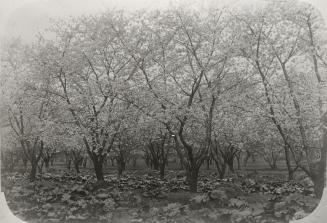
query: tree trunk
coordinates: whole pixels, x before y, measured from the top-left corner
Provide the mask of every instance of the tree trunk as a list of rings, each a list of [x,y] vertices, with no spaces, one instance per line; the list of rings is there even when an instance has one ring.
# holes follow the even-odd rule
[[[35,162],[31,162],[31,169],[29,177],[30,182],[34,182],[36,178],[37,168],[37,163]]]
[[[67,169],[70,170],[71,168],[71,160],[68,160],[66,163]]]
[[[133,168],[136,168],[137,163],[137,159],[135,158],[133,158]]]
[[[126,161],[124,159],[123,153],[120,152],[116,158],[116,159],[117,164],[118,176],[122,176],[123,172],[125,169],[126,165]]]
[[[85,158],[87,157],[83,158],[82,165],[84,167],[86,167],[87,163],[87,158]]]
[[[165,173],[165,164],[161,164],[160,167],[160,178],[163,179],[164,179]]]
[[[14,160],[14,156],[12,152],[10,152],[9,160],[8,164],[9,162],[9,171],[12,172],[13,172],[15,165],[16,164]]]
[[[179,164],[179,170],[183,170],[184,169],[182,161],[180,159]]]
[[[159,164],[157,160],[156,159],[152,159],[153,169],[155,170],[159,170]]]
[[[216,165],[216,166],[219,176],[220,179],[223,179],[225,175],[226,169],[226,165],[224,162],[220,167],[218,160],[217,162],[214,158],[214,161]]]
[[[122,169],[123,171],[126,170],[126,162],[127,161],[123,160],[122,165]]]
[[[277,168],[276,162],[271,162],[273,163],[269,163],[269,165],[271,169],[272,170],[276,170]]]
[[[277,168],[277,158],[273,156],[275,155],[272,155],[272,161],[270,166],[272,170],[276,170]]]
[[[103,161],[102,163],[100,159],[100,161],[96,159],[98,158],[96,156],[95,159],[92,159],[93,163],[96,176],[98,182],[99,181],[104,181],[103,166]]]
[[[27,168],[27,164],[28,160],[27,159],[23,159],[24,173],[26,172]]]
[[[320,156],[320,161],[318,162],[317,173],[313,180],[314,184],[314,188],[317,198],[321,198],[326,181],[326,169],[327,147],[327,131],[324,127],[323,131],[322,142],[322,147],[320,148],[321,158]],[[316,45],[314,41],[314,33],[312,29],[312,25],[311,19],[308,18],[307,23],[309,33],[311,49],[312,49],[312,56],[316,77],[319,84],[319,93],[322,94],[321,89],[323,87],[322,83],[323,83],[322,79],[320,75],[318,63],[317,58]],[[321,96],[319,96],[318,103],[319,101],[320,113],[320,114],[325,116],[323,118],[322,116],[322,121],[326,128],[327,123],[327,119],[326,114],[323,113],[323,106]]]
[[[118,176],[122,176],[123,172],[125,169],[125,162],[123,160],[119,159],[118,161],[117,159],[117,164]]]
[[[320,199],[322,196],[323,191],[325,186],[326,180],[326,176],[325,171],[326,173],[326,167],[327,139],[327,131],[325,128],[323,131],[323,140],[322,138],[323,144],[321,150],[321,155],[320,160],[316,165],[315,172],[313,176],[311,178],[314,184],[314,190],[316,197]]]
[[[118,176],[122,176],[123,172],[125,169],[125,162],[123,160],[119,160],[117,163],[118,172]]]
[[[118,171],[118,175],[120,178],[123,174],[123,168],[119,168]]]
[[[103,166],[103,162],[106,156],[100,153],[94,152],[95,151],[96,151],[94,144],[92,148],[90,147],[88,142],[86,138],[85,137],[83,138],[87,151],[88,155],[91,159],[92,160],[95,173],[96,177],[98,182],[102,182],[104,181]]]
[[[150,168],[150,162],[148,157],[145,157],[144,160],[147,167]]]
[[[77,174],[81,173],[80,172],[79,167],[80,162],[79,161],[75,161],[74,164],[75,169]]]
[[[224,178],[226,170],[226,165],[223,165],[220,172],[219,173],[219,178],[222,179]]]
[[[123,172],[123,170],[121,166],[122,165],[118,165],[118,175],[119,177],[122,176]]]
[[[273,104],[271,98],[269,94],[268,86],[268,82],[266,81],[266,77],[261,68],[260,64],[258,60],[256,60],[256,62],[257,68],[261,77],[262,83],[264,87],[265,91],[266,99],[269,106],[270,113],[271,117],[271,119],[278,130],[284,142],[284,147],[286,163],[288,171],[289,178],[287,179],[292,180],[293,178],[293,173],[294,171],[291,166],[290,161],[289,149],[290,149],[288,144],[287,139],[283,130],[277,119],[275,118],[275,114],[274,107],[271,105]],[[297,106],[296,99],[294,101],[294,96],[292,87],[285,68],[285,64],[281,62],[282,69],[286,80],[289,86],[290,93],[293,98],[294,105],[297,112],[299,111]],[[300,113],[296,114],[300,117]],[[300,121],[299,124],[303,124]]]
[[[44,163],[44,160],[42,160],[39,167],[37,164],[39,171],[39,173],[42,174],[43,167]]]
[[[227,164],[229,168],[229,169],[231,172],[232,173],[236,172],[235,171],[234,169],[233,158],[229,159],[231,160],[228,160]]]
[[[194,167],[190,167],[189,169],[188,167],[187,174],[188,182],[190,190],[190,192],[194,192],[195,193],[197,192],[197,188],[198,176],[199,168]]]
[[[210,170],[210,158],[206,159],[206,169],[209,170]]]
[[[240,154],[239,156],[236,156],[237,162],[237,169],[240,170],[241,170],[240,158]]]
[[[45,169],[47,173],[49,170],[50,160],[46,159],[45,161],[44,159]]]
[[[247,150],[246,152],[246,156],[244,158],[243,163],[243,167],[246,167],[248,162],[249,157],[250,159],[250,154]]]
[[[294,170],[290,169],[292,170],[289,170],[288,175],[288,179],[289,181],[294,179]]]
[[[323,191],[325,184],[324,177],[322,176],[323,172],[321,171],[319,171],[316,176],[311,178],[313,182],[314,186],[314,192],[316,197],[320,199],[322,197]]]
[[[288,171],[288,178],[289,182],[291,180],[293,180],[294,176],[293,176],[294,171],[291,166],[289,150],[289,149],[285,144],[284,148],[285,154],[285,159]]]

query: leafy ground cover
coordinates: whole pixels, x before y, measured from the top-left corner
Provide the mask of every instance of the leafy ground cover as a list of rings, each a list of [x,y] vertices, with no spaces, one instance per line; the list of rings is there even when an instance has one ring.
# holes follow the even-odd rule
[[[160,180],[158,173],[138,173],[134,171],[128,171],[125,175],[119,178],[114,174],[107,174],[103,183],[97,183],[95,178],[90,175],[74,175],[70,173],[46,173],[38,177],[36,181],[31,184],[23,174],[19,173],[4,174],[2,182],[8,204],[14,214],[19,217],[30,222],[146,222],[150,223],[159,222],[227,222],[237,223],[244,222],[286,222],[290,219],[299,219],[312,212],[320,201],[314,197],[312,185],[305,179],[287,182],[281,180],[275,176],[257,175],[251,179],[246,175],[224,179],[220,179],[214,174],[204,174],[200,175],[198,186],[198,193],[190,193],[183,173],[169,172],[164,180]]]

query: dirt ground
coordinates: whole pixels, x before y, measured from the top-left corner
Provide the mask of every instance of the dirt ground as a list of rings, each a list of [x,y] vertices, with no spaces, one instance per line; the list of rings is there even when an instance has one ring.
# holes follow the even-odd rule
[[[185,173],[171,163],[168,167],[165,179],[161,180],[157,172],[149,170],[138,164],[134,170],[128,166],[127,170],[121,178],[117,176],[115,167],[108,166],[105,170],[105,183],[98,184],[90,168],[81,168],[82,173],[78,175],[71,171],[67,172],[63,165],[59,163],[53,167],[51,173],[44,173],[38,176],[37,180],[32,183],[27,180],[27,175],[17,172],[2,174],[2,184],[9,206],[15,215],[29,222],[177,222],[275,222],[286,222],[290,219],[299,219],[312,212],[319,202],[314,196],[311,182],[306,179],[301,172],[297,173],[296,180],[288,182],[285,178],[286,174],[285,170],[270,170],[265,166],[260,167],[258,163],[255,169],[249,162],[249,167],[244,171],[238,170],[238,175],[229,173],[225,179],[219,179],[213,166],[208,170],[203,168],[200,174],[197,193],[190,193],[186,180]]]

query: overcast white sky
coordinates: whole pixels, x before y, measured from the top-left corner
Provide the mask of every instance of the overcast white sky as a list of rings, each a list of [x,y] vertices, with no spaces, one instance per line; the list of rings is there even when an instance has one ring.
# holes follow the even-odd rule
[[[244,4],[251,1],[247,0],[168,0],[0,0],[0,23],[1,27],[0,31],[1,35],[1,39],[16,36],[21,36],[22,39],[26,41],[31,41],[37,32],[45,28],[49,23],[49,17],[63,17],[71,15],[75,16],[87,13],[94,13],[106,10],[108,8],[123,8],[129,10],[134,10],[146,8],[163,8],[175,5],[181,5],[197,7],[207,7],[212,4]],[[327,21],[327,0],[304,0],[311,3],[317,7],[325,17]]]

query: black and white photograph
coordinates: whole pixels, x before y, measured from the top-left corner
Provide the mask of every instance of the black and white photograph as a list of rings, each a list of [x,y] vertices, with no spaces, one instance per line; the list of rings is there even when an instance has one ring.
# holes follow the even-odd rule
[[[1,167],[0,222],[41,223],[319,223],[327,222],[326,159],[327,155],[327,1],[277,0],[27,0],[0,0],[1,33],[0,58],[0,161]]]

